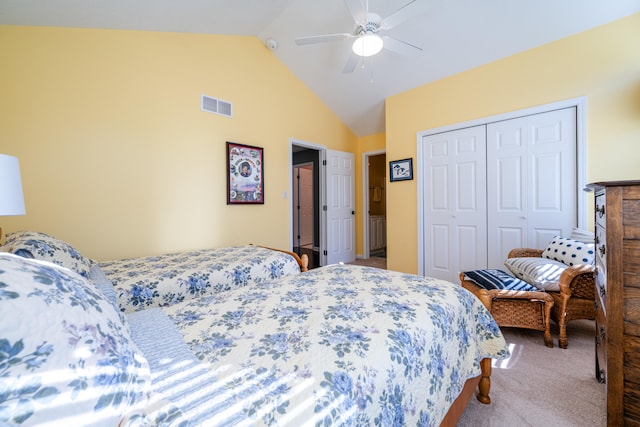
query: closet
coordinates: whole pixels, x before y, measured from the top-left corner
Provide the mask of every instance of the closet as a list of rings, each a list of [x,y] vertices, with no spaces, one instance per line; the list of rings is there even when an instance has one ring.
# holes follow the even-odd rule
[[[512,248],[521,247],[544,248],[554,235],[568,235],[577,222],[577,168],[576,107],[571,107],[422,136],[423,196],[423,270],[425,275],[456,282],[460,271],[482,268],[504,269],[503,263]]]

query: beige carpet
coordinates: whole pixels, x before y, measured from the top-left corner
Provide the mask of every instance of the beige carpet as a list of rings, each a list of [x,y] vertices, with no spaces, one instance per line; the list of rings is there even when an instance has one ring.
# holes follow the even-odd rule
[[[555,348],[544,347],[542,332],[521,329],[503,328],[504,337],[510,345],[512,354],[509,360],[494,362],[490,396],[492,401],[490,405],[481,404],[473,397],[458,425],[478,427],[487,426],[497,427],[534,426],[548,427],[557,426],[606,426],[606,416],[605,385],[599,384],[595,378],[594,321],[578,320],[569,323],[568,330],[569,345],[567,349],[557,348],[557,326],[552,323]]]

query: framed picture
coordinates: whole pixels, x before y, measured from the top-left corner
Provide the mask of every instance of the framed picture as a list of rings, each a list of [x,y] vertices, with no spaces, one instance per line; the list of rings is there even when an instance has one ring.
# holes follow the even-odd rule
[[[413,180],[413,175],[412,158],[394,161],[389,161],[390,182],[408,180]]]
[[[264,204],[264,171],[263,148],[230,142],[226,142],[227,154],[227,204]]]

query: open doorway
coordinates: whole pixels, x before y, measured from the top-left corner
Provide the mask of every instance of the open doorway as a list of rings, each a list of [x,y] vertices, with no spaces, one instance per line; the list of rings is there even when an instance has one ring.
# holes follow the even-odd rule
[[[355,193],[355,163],[353,153],[330,150],[321,145],[290,139],[291,168],[290,183],[291,204],[290,239],[291,248],[305,254],[309,249],[297,246],[294,237],[294,224],[293,217],[297,215],[297,204],[294,209],[293,191],[294,187],[293,179],[294,167],[309,164],[313,171],[312,187],[306,190],[311,196],[313,204],[313,248],[309,254],[309,268],[338,263],[350,263],[356,260]]]
[[[293,251],[299,255],[306,254],[309,258],[309,268],[315,268],[321,265],[320,256],[320,249],[321,245],[320,238],[320,208],[321,204],[320,191],[320,151],[315,149],[299,145],[292,145],[292,220]]]
[[[377,257],[386,258],[387,251],[386,210],[386,153],[382,151],[363,153],[363,172],[364,176],[363,181],[364,186],[363,193],[364,212],[365,212],[363,228],[364,258]]]
[[[314,187],[313,180],[314,172],[313,163],[305,163],[293,166],[293,228],[294,248],[312,250],[314,249],[314,199],[313,201]]]

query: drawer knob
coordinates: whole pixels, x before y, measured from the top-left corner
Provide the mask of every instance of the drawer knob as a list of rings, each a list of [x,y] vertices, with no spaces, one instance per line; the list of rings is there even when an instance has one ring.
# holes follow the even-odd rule
[[[598,213],[600,218],[604,217],[605,213],[605,206],[603,205],[599,207],[595,207],[597,208],[595,209],[596,213]]]
[[[597,379],[600,384],[605,384],[606,382],[605,374],[604,370],[599,370],[599,372],[597,376]]]

